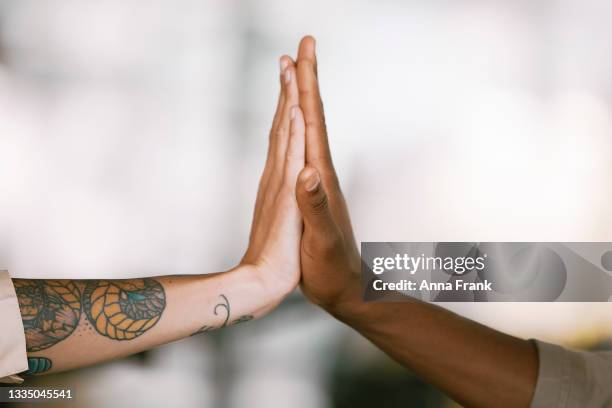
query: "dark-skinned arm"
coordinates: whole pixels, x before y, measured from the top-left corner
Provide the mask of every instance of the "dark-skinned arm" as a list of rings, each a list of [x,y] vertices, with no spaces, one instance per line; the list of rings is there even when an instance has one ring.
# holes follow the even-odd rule
[[[366,303],[362,302],[359,276],[361,264],[360,256],[356,245],[347,208],[332,161],[318,84],[314,39],[306,36],[300,44],[297,61],[299,96],[306,123],[306,167],[299,176],[297,189],[298,203],[304,219],[304,230],[301,249],[302,277],[302,290],[310,300],[356,330],[397,361],[462,404],[469,407],[528,407],[534,391],[538,370],[537,352],[531,342],[506,335],[433,305],[415,301],[400,303]]]

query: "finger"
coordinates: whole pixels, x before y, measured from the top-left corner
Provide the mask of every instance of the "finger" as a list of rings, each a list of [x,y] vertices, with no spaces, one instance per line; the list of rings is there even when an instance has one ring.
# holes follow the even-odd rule
[[[283,84],[283,73],[287,66],[293,62],[287,56],[282,56],[279,61],[280,65],[280,76],[279,74],[280,90],[278,100],[269,135],[268,147],[266,160],[263,173],[260,182],[258,192],[258,203],[260,202],[259,198],[262,192],[266,190],[267,186],[272,170],[273,160],[276,150],[276,135],[286,95],[285,88]]]
[[[251,230],[251,240],[256,240],[255,236],[257,228],[261,215],[265,193],[268,186],[273,163],[272,157],[274,156],[276,144],[276,134],[282,111],[284,104],[286,94],[284,85],[283,76],[284,71],[292,62],[289,57],[283,56],[279,60],[280,68],[280,91],[276,108],[269,136],[268,151],[265,166],[259,184],[255,206],[253,216],[253,220]]]
[[[275,188],[280,188],[282,183],[285,160],[289,139],[291,119],[291,108],[298,104],[298,95],[295,66],[292,62],[284,71],[283,80],[283,84],[285,91],[285,97],[284,104],[280,113],[278,126],[276,132],[275,147],[272,156],[274,163],[272,166],[272,173],[270,177],[270,190],[273,194]]]
[[[270,135],[272,138],[280,120],[282,109],[284,105],[284,101],[286,95],[284,83],[284,72],[293,62],[291,58],[283,54],[279,61],[280,67],[279,81],[280,85],[280,93],[275,112]]]
[[[299,44],[298,51],[298,60],[303,59],[312,59],[315,74],[318,78],[316,52],[316,41],[314,37],[308,35],[303,37]]]
[[[315,43],[313,37],[305,37],[301,42],[298,54],[297,69],[297,78],[299,93],[300,106],[303,112],[306,126],[306,162],[318,167],[331,166],[331,157],[328,142],[323,108],[316,73]]]
[[[291,122],[290,133],[286,156],[285,162],[284,179],[285,186],[292,192],[295,191],[297,179],[300,172],[304,167],[305,161],[305,126],[302,112],[299,106],[293,106],[290,111]]]
[[[268,150],[268,154],[266,162],[266,169],[271,172],[274,161],[278,148],[278,131],[285,106],[286,103],[287,89],[285,82],[285,72],[289,66],[293,65],[293,62],[291,58],[287,56],[282,56],[280,59],[280,73],[279,77],[280,83],[280,93],[270,133]]]
[[[313,167],[308,166],[301,171],[298,177],[296,196],[299,208],[304,222],[305,234],[313,237],[317,244],[327,247],[332,246],[337,240],[340,235],[338,227],[335,223],[330,210],[328,197],[322,182],[318,171]]]

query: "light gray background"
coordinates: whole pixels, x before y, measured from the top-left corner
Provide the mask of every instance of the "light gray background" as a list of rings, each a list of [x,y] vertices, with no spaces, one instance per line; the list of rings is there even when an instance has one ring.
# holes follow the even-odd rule
[[[612,41],[612,3],[606,0],[554,0],[312,1],[304,2],[216,0],[0,0],[0,40],[4,62],[0,66],[0,265],[23,277],[110,277],[219,271],[235,265],[246,245],[251,212],[277,90],[277,56],[293,52],[301,34],[312,33],[319,39],[321,81],[335,161],[360,241],[612,241]],[[213,337],[195,338],[154,351],[146,363],[123,361],[75,373],[68,383],[77,384],[85,406],[166,406],[171,395],[176,407],[330,407],[327,379],[335,345],[349,353],[355,368],[381,358],[369,345],[317,311],[300,303],[289,303],[264,321],[236,327],[219,342]],[[580,346],[612,335],[612,310],[609,304],[445,304],[457,312],[514,334]]]
[[[233,1],[58,1],[0,1],[0,26],[5,64],[0,70],[0,264],[19,277],[118,277],[219,271],[234,266],[246,244],[252,207],[277,91],[277,56],[293,52],[301,34],[311,33],[319,37],[322,83],[333,150],[360,240],[369,241],[584,241],[605,241],[611,234],[610,220],[612,128],[610,110],[612,55],[608,39],[610,6],[607,1],[497,2],[323,2],[298,3]]]

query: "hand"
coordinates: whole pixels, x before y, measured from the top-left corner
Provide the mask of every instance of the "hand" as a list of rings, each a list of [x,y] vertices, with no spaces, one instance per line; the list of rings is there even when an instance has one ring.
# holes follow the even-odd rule
[[[280,81],[281,89],[275,114],[270,132],[268,153],[257,196],[248,248],[241,262],[241,266],[252,267],[255,273],[274,294],[283,297],[292,291],[297,285],[300,275],[299,252],[302,229],[302,220],[296,201],[295,187],[298,175],[304,166],[305,154],[305,128],[303,115],[298,105],[298,94],[295,63],[289,57],[283,56],[280,61],[281,69]]]
[[[362,334],[397,361],[445,392],[464,406],[484,407],[495,406],[528,407],[536,383],[538,362],[537,353],[532,343],[505,335],[455,315],[447,310],[422,302],[362,302],[359,275],[361,261],[355,242],[348,212],[331,159],[317,77],[314,38],[306,37],[300,43],[297,62],[299,101],[306,122],[306,166],[298,177],[297,194],[298,204],[304,220],[304,230],[301,246],[302,288],[308,298]]]
[[[302,274],[302,289],[306,296],[314,303],[327,309],[334,314],[359,292],[359,274],[361,262],[355,241],[347,208],[332,161],[328,141],[322,103],[319,92],[314,38],[305,36],[300,43],[297,61],[297,80],[299,92],[299,103],[305,119],[306,157],[306,166],[299,176],[297,188],[298,205],[304,220],[304,231],[300,250]]]

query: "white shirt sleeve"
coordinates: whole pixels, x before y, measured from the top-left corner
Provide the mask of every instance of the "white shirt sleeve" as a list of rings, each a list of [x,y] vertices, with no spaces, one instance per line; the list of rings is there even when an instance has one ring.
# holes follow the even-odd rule
[[[14,287],[11,279],[7,271],[0,271],[0,322],[1,326],[0,333],[0,382],[11,383],[18,383],[23,380],[16,374],[27,370],[28,366],[25,335],[18,302]]]
[[[612,351],[590,352],[572,350],[556,345],[535,341],[538,350],[539,362],[539,369],[536,387],[531,405],[532,408],[554,407],[563,408],[612,408]]]

